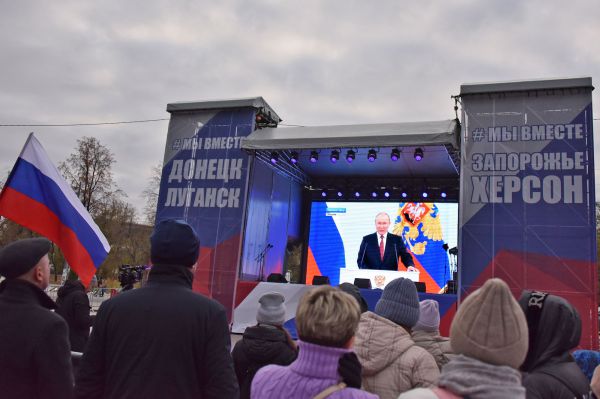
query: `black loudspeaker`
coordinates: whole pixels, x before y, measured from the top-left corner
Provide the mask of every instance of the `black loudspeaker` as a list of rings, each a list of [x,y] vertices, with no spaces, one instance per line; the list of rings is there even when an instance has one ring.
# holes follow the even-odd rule
[[[321,276],[315,275],[314,277],[313,275],[312,285],[330,285],[330,281],[328,276]]]
[[[446,293],[451,294],[456,294],[456,282],[453,280],[448,280],[447,283],[447,288]]]
[[[267,278],[267,282],[280,283],[286,283],[288,282],[286,278],[280,273],[271,273]]]
[[[426,286],[425,282],[414,282],[415,285],[417,289],[417,292],[425,293],[426,291]]]
[[[370,279],[362,278],[355,278],[354,281],[354,285],[359,288],[367,289],[371,289],[372,288],[371,281]]]
[[[453,272],[453,280],[456,281],[458,280],[457,276],[457,272],[455,272],[457,271]]]

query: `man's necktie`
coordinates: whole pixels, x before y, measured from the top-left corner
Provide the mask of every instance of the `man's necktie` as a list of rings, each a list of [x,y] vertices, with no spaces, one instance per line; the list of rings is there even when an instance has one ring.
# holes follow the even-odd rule
[[[380,241],[379,245],[380,257],[383,262],[384,254],[384,236],[382,235],[380,235]]]

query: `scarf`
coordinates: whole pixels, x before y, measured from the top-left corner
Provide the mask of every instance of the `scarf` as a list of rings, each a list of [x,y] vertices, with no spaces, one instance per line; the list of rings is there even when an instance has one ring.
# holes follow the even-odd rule
[[[446,388],[456,394],[474,399],[482,398],[491,399],[499,399],[510,398],[512,399],[525,398],[525,389],[521,383],[521,374],[516,370],[510,367],[493,365],[462,355],[458,355],[452,357],[449,363],[443,366],[438,386]]]

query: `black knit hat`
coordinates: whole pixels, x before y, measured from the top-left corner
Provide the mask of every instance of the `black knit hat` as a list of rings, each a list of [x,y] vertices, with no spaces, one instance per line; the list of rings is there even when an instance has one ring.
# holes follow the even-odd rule
[[[47,238],[29,238],[16,241],[7,245],[0,250],[0,275],[10,279],[18,277],[26,273],[34,267],[40,260],[40,259],[50,251],[52,244]]]
[[[167,219],[161,221],[156,227],[150,239],[151,243],[151,260],[153,264],[162,264],[179,265],[189,267],[195,264],[199,255],[199,249],[200,243],[197,235],[193,228],[185,221],[176,219]]]

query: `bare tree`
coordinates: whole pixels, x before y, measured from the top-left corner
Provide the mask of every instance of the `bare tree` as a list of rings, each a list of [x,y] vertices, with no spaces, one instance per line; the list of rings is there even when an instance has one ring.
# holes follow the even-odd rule
[[[146,201],[143,212],[147,223],[154,227],[156,214],[159,191],[162,171],[162,162],[152,167],[152,174],[148,180],[148,184],[142,194]]]
[[[93,137],[84,137],[77,141],[77,146],[74,152],[70,155],[68,159],[60,164],[59,168],[65,178],[79,198],[84,206],[92,216],[99,215],[105,207],[109,205],[114,198],[122,195],[122,193],[117,187],[112,176],[112,167],[115,162],[114,156],[110,150]]]

